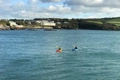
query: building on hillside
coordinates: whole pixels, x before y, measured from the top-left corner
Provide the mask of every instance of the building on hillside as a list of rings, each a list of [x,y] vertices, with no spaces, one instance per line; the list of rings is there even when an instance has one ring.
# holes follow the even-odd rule
[[[11,27],[12,26],[17,26],[16,22],[12,21],[9,21]]]
[[[12,26],[13,26],[17,28],[23,28],[25,26],[21,25],[15,24],[17,23],[13,21],[9,21],[11,27]]]
[[[36,23],[39,23],[41,27],[46,28],[52,28],[56,26],[56,23],[54,21],[46,20],[36,20]]]
[[[60,22],[55,22],[58,24],[63,24]]]
[[[43,26],[49,26],[53,27],[57,25],[53,22],[55,21],[41,21],[43,22]]]

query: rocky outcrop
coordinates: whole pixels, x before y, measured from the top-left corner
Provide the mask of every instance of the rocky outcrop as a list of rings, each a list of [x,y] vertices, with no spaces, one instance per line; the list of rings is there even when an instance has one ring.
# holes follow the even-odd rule
[[[10,30],[10,27],[9,26],[5,26],[1,24],[0,25],[0,30]]]

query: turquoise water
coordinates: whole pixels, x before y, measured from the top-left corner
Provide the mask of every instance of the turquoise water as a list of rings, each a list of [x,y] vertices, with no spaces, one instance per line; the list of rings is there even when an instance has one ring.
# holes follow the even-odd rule
[[[18,30],[12,31],[0,31],[0,80],[119,80],[120,78],[120,32],[118,31],[106,31],[86,30],[65,30],[49,31],[37,30],[33,31],[31,30]],[[63,51],[62,53],[56,53],[56,46],[58,46],[62,47]],[[72,51],[73,45],[77,45],[79,49],[76,53]]]

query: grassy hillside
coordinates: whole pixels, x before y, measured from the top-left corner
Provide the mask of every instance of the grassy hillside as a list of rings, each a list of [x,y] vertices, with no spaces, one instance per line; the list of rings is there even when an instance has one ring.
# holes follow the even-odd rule
[[[92,21],[89,20],[86,22],[98,24],[104,24],[100,21],[96,21],[90,20]]]
[[[106,20],[106,23],[110,23],[116,25],[116,26],[120,26],[120,18],[115,18],[117,19],[112,19]]]
[[[1,25],[6,26],[8,23],[8,21],[2,20],[0,20],[0,24],[3,24]]]
[[[98,24],[108,23],[118,26],[120,26],[120,18],[104,18],[100,19],[91,19],[90,21],[90,18],[87,22]]]

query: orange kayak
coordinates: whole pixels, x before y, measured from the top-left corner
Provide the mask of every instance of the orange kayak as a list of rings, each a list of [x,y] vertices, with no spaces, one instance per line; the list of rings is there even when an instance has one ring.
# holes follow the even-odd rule
[[[62,50],[56,50],[56,52],[62,52]]]

